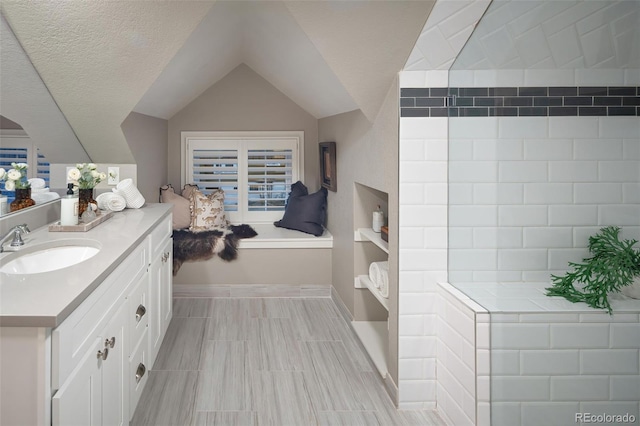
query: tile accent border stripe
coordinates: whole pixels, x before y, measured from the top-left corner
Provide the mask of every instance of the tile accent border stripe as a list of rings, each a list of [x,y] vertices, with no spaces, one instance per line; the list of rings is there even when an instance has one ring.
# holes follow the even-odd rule
[[[604,87],[480,87],[458,88],[402,88],[400,92],[400,117],[460,117],[527,116],[640,116],[640,87],[628,86]]]

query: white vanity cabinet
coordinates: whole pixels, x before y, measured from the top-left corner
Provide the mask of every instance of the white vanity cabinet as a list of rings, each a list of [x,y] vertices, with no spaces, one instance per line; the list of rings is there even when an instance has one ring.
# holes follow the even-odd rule
[[[139,209],[127,209],[86,233],[49,232],[45,226],[30,232],[28,244],[35,245],[73,238],[91,240],[101,251],[90,259],[75,265],[45,273],[16,275],[0,274],[0,402],[0,426],[101,425],[128,425],[147,381],[152,364],[152,349],[159,349],[171,317],[172,275],[171,205],[150,203]]]
[[[128,425],[148,378],[147,370],[151,368],[154,359],[161,344],[171,317],[172,274],[169,266],[172,250],[171,217],[162,222],[105,281],[98,290],[88,298],[58,327],[52,331],[52,389],[60,382],[60,386],[52,398],[52,425]],[[151,345],[150,335],[155,336]]]
[[[149,270],[150,290],[151,298],[150,303],[151,311],[149,329],[149,368],[153,365],[172,316],[172,258],[173,248],[171,236],[172,232],[172,224],[170,219],[159,225],[150,236],[151,258],[151,264]]]

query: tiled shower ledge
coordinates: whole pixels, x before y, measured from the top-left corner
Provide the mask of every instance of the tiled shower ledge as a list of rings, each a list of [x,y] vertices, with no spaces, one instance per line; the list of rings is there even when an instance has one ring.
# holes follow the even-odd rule
[[[594,309],[583,303],[573,303],[563,298],[546,296],[546,288],[552,285],[548,282],[524,283],[486,283],[470,282],[468,283],[457,283],[443,286],[448,292],[460,299],[477,312],[504,313],[569,313],[582,314],[607,313],[605,309]],[[618,293],[609,295],[609,301],[615,314],[640,314],[640,299],[632,299]]]

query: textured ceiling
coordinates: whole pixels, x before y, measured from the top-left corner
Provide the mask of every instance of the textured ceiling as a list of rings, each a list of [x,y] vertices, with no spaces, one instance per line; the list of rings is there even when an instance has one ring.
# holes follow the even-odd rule
[[[137,105],[134,110],[140,113],[167,119],[179,111],[241,63],[245,63],[316,118],[348,111],[358,108],[317,50],[281,2],[229,2],[223,1],[216,3]]]
[[[134,109],[138,112],[168,119],[240,63],[246,64],[316,118],[321,118],[360,108],[370,119],[374,118],[394,77],[404,64],[432,6],[433,1],[355,2],[336,1],[282,2],[234,2],[218,1]]]
[[[168,1],[163,2],[139,1],[69,1],[36,0],[32,1],[2,1],[2,12],[58,105],[93,161],[97,162],[134,163],[133,156],[121,130],[121,124],[213,4],[212,2]]]
[[[482,69],[555,69],[640,68],[640,1],[634,0],[526,1],[494,0],[451,69],[471,70]]]
[[[89,1],[36,0],[2,2],[2,10],[40,75],[93,161],[127,163],[135,161],[119,126],[131,111],[168,119],[241,63],[245,63],[290,98],[318,119],[359,108],[373,121],[393,80],[404,65],[433,5],[435,0],[405,1],[220,1],[171,0],[165,1]]]
[[[0,114],[24,129],[50,162],[87,162],[89,158],[63,115],[60,111],[8,25],[4,17],[0,17]]]

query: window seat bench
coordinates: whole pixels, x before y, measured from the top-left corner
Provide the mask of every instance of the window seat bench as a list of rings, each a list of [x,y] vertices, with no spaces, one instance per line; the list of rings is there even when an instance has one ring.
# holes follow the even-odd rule
[[[328,230],[319,237],[297,231],[276,227],[271,223],[251,224],[258,234],[256,237],[240,240],[237,259],[229,262],[224,261],[216,256],[209,260],[183,263],[174,280],[173,297],[329,297],[332,280],[332,257],[333,237]]]
[[[258,234],[256,237],[240,240],[239,249],[290,248],[303,249],[326,248],[333,248],[333,237],[329,231],[325,229],[324,235],[318,237],[298,231],[277,227],[270,223],[249,224]]]

